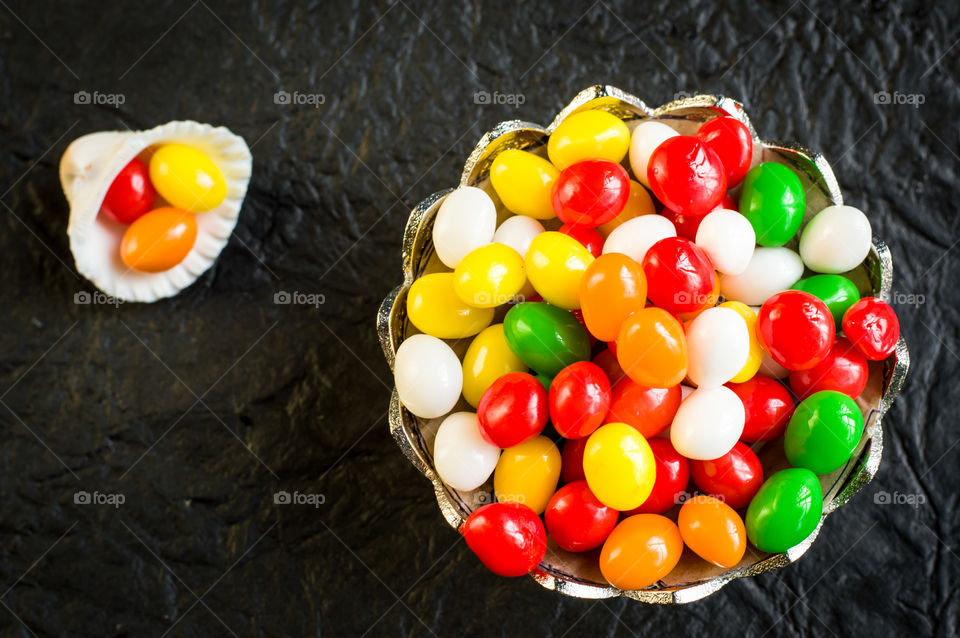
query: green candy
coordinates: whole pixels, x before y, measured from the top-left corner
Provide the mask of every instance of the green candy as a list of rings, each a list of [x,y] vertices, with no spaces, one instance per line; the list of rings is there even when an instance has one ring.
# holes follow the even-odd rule
[[[548,393],[552,384],[552,378],[548,376],[542,374],[538,374],[534,376],[543,386]]]
[[[793,285],[792,289],[806,292],[815,296],[825,303],[834,318],[837,331],[841,329],[842,318],[847,309],[860,299],[860,294],[855,284],[849,279],[841,275],[831,274],[820,274],[802,279]]]
[[[827,474],[843,466],[850,458],[863,433],[864,423],[862,413],[852,398],[840,392],[825,390],[813,394],[802,401],[797,407],[789,422],[785,433],[784,446],[787,459],[794,466],[808,469],[818,475]]]
[[[746,532],[751,543],[762,551],[773,553],[785,552],[804,540],[816,529],[822,513],[822,492],[819,480],[812,471],[802,468],[790,468],[775,473],[766,480],[751,501],[745,519]]]
[[[590,359],[590,340],[585,330],[570,311],[543,302],[524,302],[516,305],[507,312],[504,319],[504,335],[510,349],[529,367],[541,375],[552,379],[560,370],[573,363]]]
[[[751,169],[744,178],[740,199],[739,211],[749,220],[755,231],[758,245],[769,247],[776,247],[784,245],[794,237],[801,226],[805,209],[805,194],[800,180],[792,170],[783,165],[772,162],[764,162]]]

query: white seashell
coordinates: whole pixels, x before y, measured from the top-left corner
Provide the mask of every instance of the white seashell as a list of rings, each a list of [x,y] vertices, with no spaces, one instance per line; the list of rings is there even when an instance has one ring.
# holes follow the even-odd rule
[[[174,121],[146,131],[117,131],[93,133],[73,140],[60,161],[60,180],[71,209],[67,233],[78,271],[106,294],[125,301],[152,302],[177,294],[210,268],[226,244],[235,226],[251,175],[252,157],[245,141],[224,127],[216,127],[191,121]],[[198,231],[194,246],[183,261],[167,271],[152,273],[136,271],[127,267],[120,258],[120,243],[127,227],[99,215],[100,207],[113,180],[128,163],[149,147],[168,143],[182,143],[203,152],[217,165],[225,180],[228,195],[216,208],[195,215]]]

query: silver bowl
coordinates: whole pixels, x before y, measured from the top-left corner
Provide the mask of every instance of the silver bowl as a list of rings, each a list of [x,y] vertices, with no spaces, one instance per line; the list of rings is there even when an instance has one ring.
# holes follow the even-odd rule
[[[781,554],[760,553],[750,546],[741,563],[729,570],[710,565],[686,549],[677,567],[662,580],[643,590],[623,591],[608,584],[598,570],[598,550],[581,554],[565,552],[550,541],[545,559],[531,575],[538,584],[570,596],[595,599],[622,596],[649,603],[673,604],[693,602],[714,593],[731,581],[782,567],[799,559],[815,541],[825,518],[846,502],[872,479],[878,468],[883,450],[881,420],[902,387],[909,365],[908,348],[901,337],[894,354],[883,362],[871,362],[868,386],[857,402],[866,416],[864,433],[850,461],[837,471],[820,477],[823,490],[823,513],[819,525],[803,542]],[[844,203],[835,175],[824,156],[797,145],[759,140],[741,104],[727,97],[707,95],[693,96],[652,109],[636,97],[611,86],[595,85],[579,93],[547,127],[519,120],[504,121],[483,135],[464,165],[460,184],[484,188],[503,209],[489,184],[489,169],[494,157],[503,150],[517,148],[544,154],[548,136],[570,113],[590,109],[604,109],[623,119],[629,126],[649,118],[666,120],[679,131],[692,133],[704,121],[719,114],[730,114],[744,123],[752,133],[758,160],[779,162],[795,169],[807,193],[806,221],[825,206]],[[413,209],[406,225],[402,247],[403,283],[385,298],[379,310],[377,328],[384,354],[392,370],[397,348],[406,337],[417,332],[406,317],[406,293],[413,281],[424,273],[447,270],[435,255],[432,244],[432,222],[447,190],[428,196]],[[458,529],[472,510],[493,500],[490,482],[472,492],[459,492],[441,482],[432,464],[432,440],[441,419],[423,420],[403,409],[394,390],[389,407],[389,430],[407,458],[432,484],[441,512],[451,526]],[[858,286],[861,292],[889,300],[892,278],[892,260],[888,247],[877,238],[864,264],[847,274]],[[783,455],[782,438],[754,447],[763,464],[765,475],[789,466]],[[461,355],[471,339],[447,342]],[[471,408],[463,400],[454,410]]]

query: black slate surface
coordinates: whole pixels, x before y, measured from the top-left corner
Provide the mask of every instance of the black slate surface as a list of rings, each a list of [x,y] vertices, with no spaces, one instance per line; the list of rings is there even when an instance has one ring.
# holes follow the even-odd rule
[[[949,635],[958,631],[959,596],[957,377],[960,370],[958,211],[960,31],[956,3],[688,2],[501,3],[271,2],[42,3],[0,2],[0,309],[0,633],[4,636],[178,636]],[[873,484],[829,520],[815,547],[796,566],[735,584],[695,605],[662,609],[622,600],[596,602],[563,598],[526,579],[503,580],[486,571],[439,515],[428,483],[405,461],[388,434],[385,418],[391,380],[373,329],[377,305],[400,278],[399,246],[408,210],[423,197],[456,183],[463,160],[483,132],[504,118],[547,122],[577,91],[598,81],[620,86],[657,105],[682,92],[718,92],[743,100],[761,136],[803,142],[831,159],[848,202],[864,209],[895,255],[895,299],[914,360],[906,389],[886,420],[884,461]],[[65,234],[68,210],[57,179],[58,159],[71,139],[94,130],[141,128],[187,117],[227,126],[247,139],[254,152],[254,175],[235,235],[213,269],[177,298],[149,305],[76,304],[75,294],[94,290],[74,269]],[[273,494],[278,490],[324,494],[323,505],[274,505]],[[325,295],[318,308],[273,304],[278,291]],[[80,491],[123,495],[120,506],[75,504]],[[276,92],[323,94],[323,104],[277,104]],[[123,95],[122,106],[75,103],[78,90],[102,96]],[[506,96],[477,104],[477,91]]]

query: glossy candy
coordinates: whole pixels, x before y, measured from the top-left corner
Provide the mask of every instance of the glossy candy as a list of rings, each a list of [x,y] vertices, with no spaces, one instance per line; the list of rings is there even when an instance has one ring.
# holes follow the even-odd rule
[[[155,209],[141,216],[128,226],[121,241],[120,258],[129,269],[151,273],[169,270],[183,261],[193,248],[197,235],[197,222],[192,214],[178,208],[165,207]]]
[[[809,469],[816,474],[827,474],[843,466],[850,458],[863,433],[864,426],[863,415],[853,399],[842,393],[828,390],[814,393],[799,403],[785,431],[784,448],[787,458],[792,465]]]
[[[629,425],[621,423],[610,423],[600,427],[589,437],[584,452],[584,473],[591,490],[603,504],[618,510],[628,510],[640,506],[651,493],[655,480],[655,460],[650,447],[645,438]]]
[[[707,215],[699,216],[684,215],[669,208],[663,208],[661,215],[671,221],[675,227],[677,235],[691,241],[695,241],[699,226]],[[720,204],[712,212],[723,209],[737,211],[738,203],[729,195],[725,195]]]
[[[523,260],[515,250],[503,244],[491,243],[475,249],[463,257],[457,265],[454,274],[454,288],[456,293],[465,304],[480,308],[493,308],[508,302],[521,292],[526,282]]]
[[[869,220],[863,212],[853,206],[835,205],[824,208],[808,222],[802,232],[799,244],[799,253],[807,267],[815,272],[824,273],[841,273],[851,270],[863,262],[870,250],[872,234]]]
[[[412,324],[422,332],[443,339],[458,339],[473,336],[491,324],[494,314],[493,308],[479,308],[466,304],[455,291],[455,273],[433,273],[422,276],[414,281],[407,293],[407,315]]]
[[[688,240],[676,236],[657,241],[647,252],[642,263],[647,282],[647,295],[651,302],[657,306],[673,313],[685,313],[694,312],[707,306],[711,299],[716,282],[716,276],[711,261],[704,251]]]
[[[625,319],[630,315],[645,307],[647,287],[646,277],[640,264],[627,256],[617,253],[609,253],[599,257],[589,265],[580,283],[579,295],[584,319],[591,334],[600,340],[607,341],[615,340]]]
[[[696,234],[696,244],[707,254],[715,268],[722,273],[732,275],[742,274],[748,267],[755,248],[756,237],[752,226],[746,218],[736,211],[720,209],[712,211],[703,217]]]
[[[552,201],[552,194],[554,183],[559,175],[559,170],[545,158],[529,152],[516,149],[509,149],[499,153],[493,160],[490,170],[490,181],[496,193],[506,208],[515,214],[524,215],[543,220],[555,217]]]
[[[745,410],[745,424],[740,439],[749,443],[771,440],[778,437],[783,433],[794,410],[794,401],[788,389],[775,380],[762,374],[757,374],[747,381],[740,383],[730,383],[726,385],[740,398]]]
[[[457,412],[446,417],[437,431],[434,447],[434,465],[442,481],[455,489],[462,491],[471,491],[481,486],[493,472],[500,456],[500,449],[487,441],[481,435],[477,415],[471,412]]]
[[[597,227],[602,236],[608,237],[612,231],[624,223],[639,216],[656,214],[656,207],[650,195],[644,186],[635,180],[630,180],[630,186],[628,200],[621,212],[613,219]]]
[[[579,162],[592,159],[601,159],[616,163],[621,162],[627,153],[630,143],[630,132],[622,120],[609,112],[600,110],[587,110],[571,114],[565,118],[549,137],[548,144],[548,155],[551,162],[560,170]]]
[[[534,237],[545,231],[543,225],[536,219],[523,215],[514,215],[502,222],[494,234],[493,241],[509,246],[518,252],[522,259],[525,256]]]
[[[527,574],[538,566],[546,553],[546,533],[540,518],[527,506],[514,503],[494,503],[483,506],[471,513],[461,528],[466,543],[488,569],[499,575],[514,577]]]
[[[570,483],[580,480],[585,480],[585,475],[583,469],[583,456],[588,438],[582,438],[580,439],[567,439],[563,441],[561,456],[561,479],[563,483]]]
[[[629,151],[629,160],[634,176],[645,186],[649,187],[648,173],[649,161],[652,154],[659,145],[668,139],[678,136],[677,132],[667,125],[656,121],[648,120],[641,123],[635,127],[631,136],[631,143]]]
[[[547,394],[542,385],[534,376],[523,372],[511,372],[500,377],[491,384],[480,399],[478,406],[478,415],[481,432],[485,439],[500,448],[507,448],[523,442],[540,433],[546,424],[548,416]]]
[[[725,169],[718,155],[707,145],[695,136],[680,135],[666,140],[655,149],[650,157],[647,174],[650,187],[655,197],[667,207],[685,215],[704,215],[714,209],[723,199],[727,186]]]
[[[759,369],[765,353],[760,345],[755,331],[757,315],[748,305],[735,301],[727,301],[720,304],[720,307],[732,309],[742,317],[747,327],[750,344],[746,363],[730,381],[736,383],[741,383],[753,377]]]
[[[613,351],[609,346],[600,351],[591,361],[599,366],[607,376],[612,385],[618,382],[626,376],[619,364]]]
[[[754,227],[758,244],[768,247],[781,246],[793,239],[799,229],[802,222],[806,203],[802,185],[798,177],[789,167],[773,162],[764,162],[749,170],[743,182],[741,191],[739,212],[745,216]]]
[[[124,224],[131,223],[151,209],[156,197],[156,191],[149,179],[149,169],[146,163],[138,158],[134,158],[120,171],[111,184],[101,205],[100,212],[115,221]]]
[[[753,141],[749,130],[742,122],[731,116],[721,116],[708,121],[701,126],[696,135],[716,153],[720,159],[726,173],[727,188],[732,189],[741,182],[749,170],[753,155]]]
[[[554,186],[552,201],[557,216],[565,223],[595,227],[610,221],[617,217],[627,203],[630,191],[629,178],[626,172],[619,164],[604,160],[585,160],[572,165],[562,170]]]
[[[619,512],[602,504],[590,490],[585,480],[580,480],[564,486],[555,493],[548,504],[544,517],[547,532],[557,545],[566,551],[577,552],[587,551],[601,546],[617,524]]]
[[[601,255],[604,242],[604,238],[597,229],[580,225],[564,224],[558,230],[558,232],[572,237],[585,247],[595,258]]]
[[[750,337],[746,321],[738,312],[730,308],[712,307],[705,310],[689,323],[686,330],[686,336],[688,352],[688,378],[701,388],[706,388],[719,386],[731,380],[747,363],[750,353]]]
[[[679,561],[683,550],[683,542],[677,526],[668,518],[654,514],[638,514],[628,517],[619,523],[604,543],[600,557],[600,569],[603,576],[611,585],[625,591],[638,590],[652,585],[670,573]]]
[[[506,340],[512,351],[528,366],[537,372],[552,378],[565,367],[575,362],[590,360],[590,345],[587,333],[576,319],[569,311],[541,302],[525,302],[513,306],[507,313],[504,319],[504,331]]]
[[[845,338],[839,336],[826,357],[820,363],[808,370],[790,373],[790,386],[794,393],[802,399],[816,392],[827,390],[837,391],[855,399],[862,393],[868,383],[869,371],[867,359]]]
[[[476,407],[485,391],[496,379],[510,372],[525,372],[528,368],[510,349],[505,338],[503,324],[494,324],[484,329],[473,339],[464,356],[462,365],[463,375],[463,396],[471,406]]]
[[[149,161],[149,174],[153,186],[163,199],[173,207],[183,210],[196,213],[210,210],[220,205],[226,197],[227,191],[226,183],[220,170],[210,158],[198,149],[181,144],[166,144],[156,149]]]
[[[784,552],[805,540],[817,527],[822,513],[822,492],[819,480],[810,470],[802,468],[789,468],[778,472],[768,478],[751,502],[745,518],[747,536],[751,543],[761,551],[775,553]]]
[[[617,359],[625,373],[636,382],[644,386],[665,388],[679,384],[687,374],[688,360],[687,348],[683,328],[679,321],[668,312],[660,308],[648,307],[631,314],[623,323],[617,341]]]
[[[494,490],[498,502],[515,502],[525,504],[537,514],[543,513],[556,489],[561,469],[561,455],[554,443],[544,436],[536,436],[522,443],[505,449],[501,455],[494,473]]]
[[[650,438],[648,442],[655,458],[655,482],[650,495],[640,506],[630,511],[628,515],[643,513],[661,514],[669,510],[681,501],[685,493],[689,480],[689,461],[677,452],[667,438]]]
[[[744,407],[738,396],[731,390],[724,386],[710,388],[701,388],[694,391],[681,403],[670,429],[670,439],[675,449],[688,459],[709,460],[721,457],[732,449],[742,433],[745,419]]]
[[[549,392],[549,418],[554,427],[560,435],[566,438],[576,439],[587,437],[603,423],[609,407],[611,396],[610,383],[603,371],[596,365],[588,361],[582,361],[567,366],[554,377]]]
[[[662,239],[676,236],[676,231],[672,223],[667,219],[659,215],[644,215],[627,221],[612,231],[607,238],[603,247],[603,254],[616,253],[621,253],[631,258],[638,263],[642,263],[646,254],[651,247]]]
[[[720,275],[720,291],[727,300],[739,301],[748,305],[761,305],[772,295],[788,289],[803,276],[803,264],[799,256],[793,251],[784,247],[760,247],[755,249],[746,270],[738,275]]]
[[[799,280],[791,288],[807,292],[815,296],[825,303],[834,319],[836,331],[840,330],[843,315],[850,306],[860,299],[860,294],[855,284],[848,278],[840,275],[830,274],[819,274]]]
[[[536,236],[532,241],[525,257],[525,270],[530,282],[543,299],[552,305],[569,310],[580,308],[579,291],[580,281],[585,271],[595,258],[581,243],[571,237],[555,231],[548,231]]]
[[[417,334],[409,337],[402,342],[396,353],[394,368],[395,384],[401,404],[415,415],[424,418],[435,418],[446,414],[453,408],[460,396],[463,380],[460,362],[453,350],[443,340],[424,334]]]
[[[462,186],[448,194],[444,199],[436,215],[432,232],[434,249],[442,262],[449,268],[456,268],[462,258],[475,249],[490,243],[493,239],[497,218],[496,207],[487,193],[481,189],[469,186]]]
[[[723,568],[731,568],[737,565],[744,556],[747,544],[745,527],[743,521],[737,512],[725,502],[711,496],[699,495],[686,501],[681,508],[678,517],[678,527],[683,543],[704,560]]]
[[[748,505],[763,483],[763,469],[760,460],[750,447],[741,442],[737,442],[730,451],[720,457],[710,460],[690,460],[690,474],[695,484],[702,492],[718,498],[734,509],[739,509]]]
[[[889,304],[873,297],[866,297],[857,302],[846,311],[842,320],[843,333],[850,341],[868,360],[879,361],[887,358],[895,351],[900,331],[899,321],[893,309]]]
[[[763,305],[758,315],[756,330],[760,343],[776,362],[792,371],[810,369],[822,360],[828,353],[835,339],[835,329],[832,316],[824,303],[809,293],[789,290],[772,296]]]
[[[615,382],[611,390],[611,400],[606,422],[623,422],[635,428],[647,439],[657,436],[671,424],[681,403],[681,389],[679,385],[664,387],[650,387],[639,384],[627,376]]]

